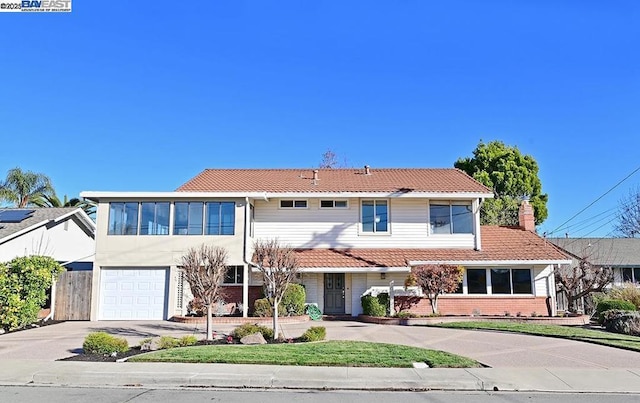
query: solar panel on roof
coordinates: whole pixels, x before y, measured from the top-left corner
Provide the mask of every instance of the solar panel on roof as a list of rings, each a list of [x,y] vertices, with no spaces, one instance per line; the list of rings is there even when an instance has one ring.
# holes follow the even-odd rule
[[[19,223],[28,218],[33,214],[35,210],[14,209],[10,210],[6,210],[0,211],[0,223]]]

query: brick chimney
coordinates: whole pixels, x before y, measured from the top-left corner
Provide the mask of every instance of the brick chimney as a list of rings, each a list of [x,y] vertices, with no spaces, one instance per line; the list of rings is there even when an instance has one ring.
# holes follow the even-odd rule
[[[519,220],[519,226],[525,230],[535,232],[535,224],[534,211],[533,206],[530,205],[528,200],[524,199],[519,208],[519,212],[518,216]]]

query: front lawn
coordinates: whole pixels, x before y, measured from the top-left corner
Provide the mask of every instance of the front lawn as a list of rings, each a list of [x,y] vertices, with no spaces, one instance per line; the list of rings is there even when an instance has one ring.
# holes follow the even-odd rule
[[[411,367],[414,362],[426,362],[430,367],[449,368],[457,368],[480,367],[479,363],[471,359],[440,351],[399,345],[352,341],[328,341],[313,343],[273,344],[248,346],[240,345],[210,345],[168,349],[133,357],[128,361],[137,362],[171,362],[204,363],[260,364],[271,365],[332,366],[361,367]]]
[[[511,322],[494,322],[474,321],[472,322],[457,322],[427,325],[430,326],[448,328],[480,330],[490,330],[514,332],[535,335],[563,338],[594,343],[614,347],[623,348],[636,351],[640,351],[640,337],[626,335],[596,330],[592,330],[579,327],[574,327]]]

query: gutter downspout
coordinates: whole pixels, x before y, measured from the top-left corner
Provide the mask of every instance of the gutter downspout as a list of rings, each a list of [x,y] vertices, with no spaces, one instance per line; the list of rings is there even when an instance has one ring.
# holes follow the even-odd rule
[[[550,299],[550,313],[553,318],[557,315],[557,300],[556,296],[555,275],[555,270],[557,265],[553,264],[551,267],[550,273],[547,277],[547,284],[548,296]]]
[[[249,197],[245,197],[244,225],[243,240],[243,274],[242,297],[243,303],[242,314],[243,318],[247,318],[248,316],[249,289],[250,273],[249,267],[255,266],[247,256],[249,235],[250,221],[250,206]],[[265,199],[266,201],[266,194]]]
[[[480,209],[484,201],[484,197],[480,199],[475,199],[473,202],[472,210],[475,210],[474,217],[475,234],[474,241],[474,249],[480,252],[481,248],[481,234],[480,213]]]

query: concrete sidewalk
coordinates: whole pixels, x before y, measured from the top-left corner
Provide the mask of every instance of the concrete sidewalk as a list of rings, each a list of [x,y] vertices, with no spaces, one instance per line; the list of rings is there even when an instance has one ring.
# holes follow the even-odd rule
[[[167,388],[194,387],[284,389],[351,390],[404,390],[513,391],[619,393],[640,393],[640,369],[608,369],[538,368],[517,369],[511,368],[427,369],[403,368],[399,369],[339,367],[315,367],[213,364],[131,363],[108,363],[23,360],[7,360],[0,367],[0,385],[39,385]]]

